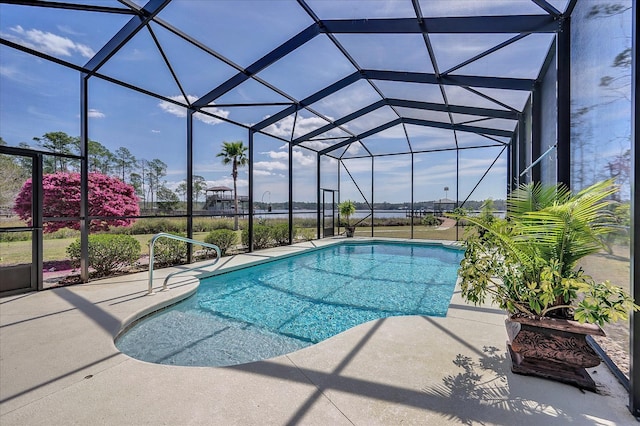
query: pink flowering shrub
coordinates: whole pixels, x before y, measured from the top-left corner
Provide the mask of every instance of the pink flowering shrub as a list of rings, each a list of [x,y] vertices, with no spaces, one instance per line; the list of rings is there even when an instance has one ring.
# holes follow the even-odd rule
[[[138,199],[132,186],[127,184],[116,178],[98,173],[89,173],[88,181],[89,189],[89,216],[139,216]],[[52,174],[43,175],[43,217],[80,217],[80,173],[59,172]],[[31,224],[32,216],[31,207],[32,182],[29,178],[23,186],[15,201],[14,210],[21,218]],[[111,227],[130,226],[136,219],[106,219],[104,220],[91,220],[90,231],[106,231]],[[66,227],[79,230],[79,221],[75,220],[63,221],[49,221],[44,223],[44,232],[50,233]]]

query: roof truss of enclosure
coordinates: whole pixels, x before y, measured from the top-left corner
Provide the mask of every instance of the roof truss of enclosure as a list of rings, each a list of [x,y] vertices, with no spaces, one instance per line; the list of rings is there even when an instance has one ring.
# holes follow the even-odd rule
[[[111,23],[116,16],[120,26],[114,25],[115,34],[84,64],[70,62],[67,58],[2,35],[1,43],[75,69],[90,77],[100,78],[190,110],[336,158],[508,146],[512,141],[533,87],[539,83],[557,48],[556,37],[563,29],[564,16],[570,15],[574,0],[515,0],[507,2],[428,0],[398,0],[388,7],[376,0],[352,2],[321,0],[251,2],[241,9],[233,1],[206,2],[206,11],[198,9],[205,3],[152,0],[145,4],[129,1],[62,2],[11,0],[4,7],[34,7],[104,15]],[[146,88],[143,80],[116,71],[110,64],[129,46],[146,46],[162,70],[154,69],[170,76],[166,89]],[[242,32],[247,44],[230,51],[225,40],[235,36],[229,31]],[[182,52],[181,62],[193,60],[192,68],[173,60],[177,48]],[[287,22],[277,21],[277,17],[287,15]]]

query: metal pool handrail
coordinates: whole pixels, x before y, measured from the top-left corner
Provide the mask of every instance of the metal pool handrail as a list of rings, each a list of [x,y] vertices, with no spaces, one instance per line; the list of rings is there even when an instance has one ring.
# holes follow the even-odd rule
[[[147,295],[153,295],[153,280],[154,258],[154,245],[157,239],[164,237],[181,241],[195,244],[214,249],[217,255],[215,261],[205,266],[211,266],[217,263],[221,257],[221,250],[218,246],[200,241],[191,239],[184,237],[166,233],[158,233],[153,236],[150,241],[149,260],[149,276],[148,291]],[[182,273],[196,268],[191,268],[186,270],[175,272],[166,277],[163,284],[162,291],[167,290],[167,286],[168,278],[178,273]]]

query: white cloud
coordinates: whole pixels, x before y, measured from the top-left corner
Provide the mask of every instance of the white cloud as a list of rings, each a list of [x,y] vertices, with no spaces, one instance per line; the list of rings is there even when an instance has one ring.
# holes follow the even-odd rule
[[[26,30],[18,24],[17,26],[9,28],[12,33],[2,33],[1,35],[13,41],[26,47],[56,56],[71,57],[75,52],[86,58],[90,58],[94,56],[95,52],[89,46],[75,42],[69,38],[35,29]]]
[[[254,176],[270,176],[274,175],[274,174],[266,170],[254,170]]]
[[[254,174],[269,175],[274,171],[283,171],[288,170],[288,159],[289,155],[288,151],[269,151],[267,152],[261,152],[262,156],[263,154],[276,161],[261,161],[254,163]],[[303,152],[299,150],[294,150],[293,153],[294,168],[299,166],[302,167],[308,167],[315,166],[316,163],[315,156],[311,155],[307,155]],[[280,149],[287,149],[286,144]]]
[[[70,34],[68,35],[80,36],[84,35],[84,34],[77,32],[70,27],[65,25],[57,25],[58,30],[63,33]]]
[[[160,134],[161,132],[160,130],[152,129],[151,132],[155,134]]]
[[[357,156],[365,153],[366,152],[363,148],[361,143],[358,142],[350,143],[345,153],[346,156]],[[345,148],[343,147],[337,149],[341,151],[337,151],[335,152],[340,152]]]
[[[306,141],[300,144],[302,146],[315,150],[319,151],[324,149],[332,145],[332,144],[327,142],[321,141],[309,140],[311,141]],[[335,144],[339,141],[334,141]]]
[[[57,117],[53,114],[49,113],[49,111],[42,111],[36,107],[34,106],[31,106],[27,107],[27,113],[38,120],[55,121]]]
[[[233,180],[231,176],[226,178],[213,180],[206,180],[207,188],[217,186],[225,186],[233,189]],[[237,181],[238,194],[242,195],[246,195],[247,190],[248,186],[248,180],[239,178]]]
[[[271,151],[267,152],[263,152],[262,154],[267,154],[270,158],[275,159],[288,159],[288,152],[282,151]],[[282,149],[286,149],[286,146],[282,147],[280,148]]]
[[[20,74],[17,68],[4,65],[0,65],[0,75],[4,77],[12,80],[16,80],[19,79]]]
[[[277,161],[260,161],[255,163],[254,164],[254,172],[257,170],[264,170],[268,171],[281,170],[287,170],[288,166],[285,163]]]
[[[164,111],[181,118],[187,116],[187,108],[166,101],[162,101],[157,105]],[[218,119],[201,113],[195,113],[194,118],[207,124],[214,125],[222,121]],[[229,114],[229,111],[218,108],[207,108],[206,111],[223,118],[228,118]],[[172,96],[169,98],[180,103],[184,102],[184,97],[180,95]],[[198,98],[192,95],[187,95],[188,102],[191,103],[195,102]]]
[[[398,118],[397,114],[389,107],[383,107],[359,117],[345,124],[345,128],[346,128],[356,134],[362,133],[378,126],[392,121]]]
[[[316,116],[304,118],[299,115],[295,121],[295,127],[294,138],[304,135],[329,123],[325,120]],[[294,115],[291,115],[265,128],[264,132],[287,139],[291,138],[292,131],[294,124]],[[269,117],[265,115],[265,119]]]
[[[88,117],[91,118],[104,118],[105,116],[105,114],[100,111],[96,109],[89,109],[88,113]]]
[[[294,150],[293,155],[294,163],[301,166],[315,166],[316,162],[315,156],[313,155],[307,155],[303,153],[304,152],[298,150]]]
[[[368,81],[360,80],[322,99],[313,105],[314,109],[324,114],[333,114],[342,117],[357,110],[373,103],[381,99],[380,95],[372,88]]]
[[[203,114],[199,113],[195,113],[194,118],[205,123],[205,124],[214,125],[222,122],[222,120]],[[211,113],[224,118],[228,118],[229,112],[225,110],[216,108],[208,108],[207,111]]]
[[[158,105],[162,110],[178,117],[186,117],[187,115],[186,108],[180,106],[166,101],[161,101]],[[183,102],[184,101],[183,97],[178,95],[179,96],[174,96],[170,97],[170,98],[179,102]]]

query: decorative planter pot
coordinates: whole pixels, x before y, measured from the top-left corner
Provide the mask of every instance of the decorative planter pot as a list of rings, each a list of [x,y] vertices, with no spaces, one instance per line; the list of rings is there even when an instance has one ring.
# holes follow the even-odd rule
[[[573,385],[586,390],[596,391],[596,385],[587,372],[586,368],[597,366],[602,361],[586,340],[586,335],[605,335],[604,331],[598,326],[593,324],[581,324],[575,321],[556,319],[534,319],[523,317],[510,317],[505,322],[509,339],[508,346],[512,362],[512,371],[517,374],[537,376]]]
[[[355,228],[354,226],[346,226],[345,229],[346,237],[350,238],[354,236]]]

